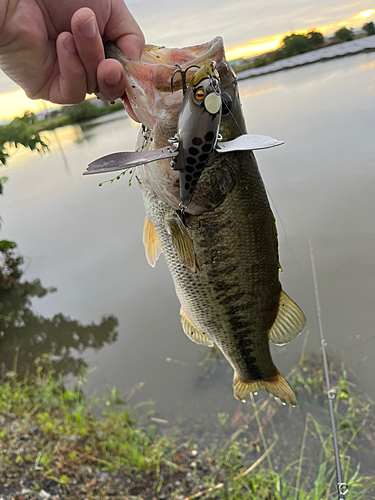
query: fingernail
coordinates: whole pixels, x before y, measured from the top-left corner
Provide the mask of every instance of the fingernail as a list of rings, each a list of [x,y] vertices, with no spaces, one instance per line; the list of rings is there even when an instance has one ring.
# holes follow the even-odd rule
[[[65,41],[63,44],[67,52],[71,54],[75,54],[76,52],[76,48],[73,36],[69,36]]]
[[[113,86],[117,85],[119,82],[121,78],[121,73],[117,73],[112,76],[105,79],[105,81],[108,85]]]
[[[91,38],[95,36],[96,32],[96,25],[94,16],[90,18],[85,22],[81,25],[79,27],[80,32],[86,37]]]

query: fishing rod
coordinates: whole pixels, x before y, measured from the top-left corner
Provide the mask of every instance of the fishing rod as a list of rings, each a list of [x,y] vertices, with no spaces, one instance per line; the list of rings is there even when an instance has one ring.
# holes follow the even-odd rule
[[[321,309],[318,289],[317,278],[312,245],[311,239],[309,239],[310,255],[314,285],[318,319],[322,351],[327,392],[333,439],[333,443],[335,459],[335,464],[337,481],[338,499],[341,500],[345,500],[345,495],[349,492],[348,485],[342,481],[342,477],[338,445],[334,412],[333,403],[336,397],[336,392],[331,387],[327,357],[326,351],[327,341],[324,339],[321,314]]]

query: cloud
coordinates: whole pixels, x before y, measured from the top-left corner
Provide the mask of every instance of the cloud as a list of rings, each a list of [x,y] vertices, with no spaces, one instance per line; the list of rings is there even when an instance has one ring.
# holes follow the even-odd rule
[[[148,0],[131,0],[127,2],[133,14],[143,30],[148,43],[152,43],[174,47],[178,47],[206,42],[218,35],[223,36],[227,49],[242,45],[253,39],[266,37],[281,33],[312,28],[315,26],[338,22],[371,7],[369,0],[360,0],[353,2],[343,2],[339,0],[327,0],[323,3],[319,0],[285,0],[281,2],[277,0],[241,0],[230,2],[222,0],[190,0],[188,4],[167,0],[160,0],[156,2]]]

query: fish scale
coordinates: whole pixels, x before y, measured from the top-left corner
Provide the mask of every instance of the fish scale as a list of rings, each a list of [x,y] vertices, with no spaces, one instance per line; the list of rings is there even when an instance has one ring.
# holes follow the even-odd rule
[[[222,39],[218,37],[207,44],[181,49],[180,54],[186,68],[197,66],[199,71],[190,74],[180,68],[188,86],[185,92],[171,92],[168,83],[176,72],[174,65],[177,49],[161,49],[160,60],[150,61],[149,46],[140,62],[120,57],[125,73],[125,92],[135,115],[148,131],[149,140],[138,145],[152,157],[153,149],[158,152],[153,163],[136,168],[136,176],[143,196],[146,214],[143,236],[147,260],[153,267],[162,251],[170,270],[181,306],[181,322],[185,334],[196,343],[208,346],[217,345],[234,370],[233,392],[236,399],[244,399],[251,393],[263,389],[284,401],[296,405],[296,397],[291,387],[275,366],[270,353],[269,340],[281,345],[291,341],[301,333],[306,321],[303,312],[283,291],[279,279],[279,257],[275,222],[253,152],[242,145],[246,130],[238,92],[236,77],[225,57]],[[217,72],[216,85],[221,85],[209,107],[219,121],[222,142],[214,150],[210,145],[211,157],[193,184],[189,163],[193,164],[205,144],[207,132],[213,132],[207,114],[195,111],[193,104],[187,100],[204,95],[205,69],[215,67]],[[161,155],[169,142],[178,142],[171,163]],[[216,107],[220,95],[226,99],[226,113]],[[257,145],[259,136],[252,144]],[[116,49],[111,55],[116,57]],[[180,171],[173,170],[177,165]]]
[[[278,277],[277,260],[272,231],[257,230],[260,218],[272,228],[273,218],[254,156],[248,152],[232,154],[231,167],[237,170],[238,180],[234,188],[220,207],[213,211],[194,217],[194,225],[200,229],[188,230],[194,246],[199,272],[193,275],[182,263],[165,228],[165,222],[173,216],[173,211],[150,191],[144,196],[147,213],[158,234],[182,307],[194,325],[218,345],[232,365],[245,380],[274,377],[277,372],[269,352],[268,332],[276,317],[281,289]],[[247,214],[248,219],[255,219],[255,224],[243,224],[238,210]],[[266,300],[258,301],[262,294],[267,295]],[[272,304],[264,310],[264,303]],[[216,168],[225,169],[220,163]]]

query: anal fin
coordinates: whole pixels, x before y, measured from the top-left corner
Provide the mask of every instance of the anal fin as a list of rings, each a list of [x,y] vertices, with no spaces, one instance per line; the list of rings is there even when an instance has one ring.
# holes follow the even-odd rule
[[[213,347],[214,343],[205,335],[198,330],[193,324],[187,316],[181,307],[180,313],[181,315],[181,322],[184,333],[194,342],[198,344],[206,346]]]
[[[236,399],[243,400],[252,393],[262,389],[268,392],[283,402],[288,403],[295,406],[297,402],[295,394],[287,380],[277,371],[276,375],[270,379],[247,382],[242,381],[236,373],[234,374],[233,387],[233,394]]]
[[[306,319],[304,314],[302,311],[285,292],[281,291],[278,313],[276,318],[269,332],[269,339],[277,345],[282,345],[292,341],[301,333],[306,324]]]
[[[144,224],[143,235],[143,242],[148,263],[153,267],[155,267],[156,262],[158,259],[162,250],[158,236],[154,227],[149,218],[146,216]]]

